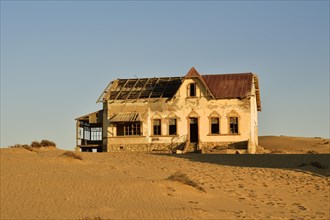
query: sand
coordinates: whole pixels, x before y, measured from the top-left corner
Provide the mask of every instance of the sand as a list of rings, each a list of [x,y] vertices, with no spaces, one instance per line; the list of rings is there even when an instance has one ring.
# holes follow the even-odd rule
[[[279,153],[283,154],[290,153],[298,154],[309,153],[330,153],[329,139],[318,137],[309,138],[307,137],[295,137],[285,136],[263,136],[259,137],[259,144],[269,153]]]
[[[32,152],[25,149],[1,149],[1,214],[0,219],[329,219],[329,169],[330,165],[329,154],[269,154],[247,155],[203,155],[199,154],[169,155],[153,154],[132,152],[128,153],[77,153],[83,160],[60,156],[66,151],[52,148],[42,148],[36,152]],[[186,183],[167,179],[178,172],[190,179]],[[327,168],[321,169],[311,165],[317,163]],[[189,181],[194,183],[199,187],[188,185]]]

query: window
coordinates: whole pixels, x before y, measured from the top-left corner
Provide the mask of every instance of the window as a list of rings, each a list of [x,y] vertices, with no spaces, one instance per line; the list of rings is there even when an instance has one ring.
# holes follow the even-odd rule
[[[217,117],[211,117],[211,134],[218,134],[220,133],[219,124],[219,118]]]
[[[140,128],[140,122],[131,122],[133,123],[126,122],[128,123],[117,124],[117,136],[139,136],[141,135]]]
[[[169,121],[169,135],[176,135],[177,133],[177,126],[176,119],[174,118],[170,118]]]
[[[153,119],[153,135],[161,135],[161,119]]]
[[[238,118],[236,117],[230,117],[230,134],[238,134]]]
[[[82,139],[89,140],[90,140],[90,127],[84,127],[84,138]]]
[[[196,97],[196,84],[195,83],[191,83],[190,85],[189,83],[189,97]]]
[[[91,140],[94,141],[98,141],[102,140],[102,127],[92,127],[91,130]]]

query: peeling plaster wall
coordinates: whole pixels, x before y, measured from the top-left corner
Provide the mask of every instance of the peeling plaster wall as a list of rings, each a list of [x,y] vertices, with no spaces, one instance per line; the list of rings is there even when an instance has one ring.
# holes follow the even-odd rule
[[[253,153],[258,140],[257,133],[257,124],[258,126],[257,116],[256,99],[253,94],[251,98],[241,99],[228,99],[214,100],[209,96],[207,91],[201,81],[196,77],[191,79],[185,79],[174,98],[170,100],[164,99],[139,100],[115,101],[110,101],[104,105],[106,117],[104,117],[104,124],[107,129],[103,129],[106,134],[104,143],[108,151],[115,151],[120,146],[134,146],[135,151],[137,145],[149,147],[152,145],[161,147],[168,146],[175,140],[184,135],[189,135],[189,117],[197,117],[199,128],[199,144],[201,148],[215,147],[218,144],[224,143],[247,142],[249,147],[248,152]],[[136,137],[122,136],[116,137],[116,128],[109,122],[109,118],[115,114],[126,113],[131,113],[133,112],[139,113],[142,122],[141,126],[142,136]],[[217,114],[220,118],[220,135],[210,135],[210,124],[209,117],[213,114]],[[229,134],[229,116],[238,116],[239,134],[235,135]],[[168,127],[168,118],[177,118],[177,136],[169,136]],[[152,136],[152,119],[161,119],[161,136]],[[197,97],[187,97],[188,92],[187,88],[190,83],[196,83],[197,87],[196,91]]]

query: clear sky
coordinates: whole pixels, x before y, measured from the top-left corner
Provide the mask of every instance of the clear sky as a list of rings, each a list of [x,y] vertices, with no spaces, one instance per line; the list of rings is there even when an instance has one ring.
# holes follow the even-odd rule
[[[56,142],[60,148],[71,149],[75,148],[75,122],[73,118],[101,109],[102,104],[96,104],[96,100],[110,81],[119,78],[151,77],[162,76],[184,76],[193,65],[201,74],[224,73],[253,72],[258,74],[261,88],[262,112],[259,113],[259,135],[284,135],[316,137],[329,137],[329,1],[182,1],[178,2],[168,1],[124,1],[1,1],[1,147],[21,143],[29,143],[34,140],[48,139]]]

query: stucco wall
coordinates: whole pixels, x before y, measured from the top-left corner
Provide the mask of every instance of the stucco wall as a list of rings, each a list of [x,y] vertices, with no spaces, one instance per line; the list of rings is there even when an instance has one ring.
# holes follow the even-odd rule
[[[169,144],[175,140],[182,136],[189,135],[189,117],[194,117],[198,118],[199,132],[199,142],[201,148],[208,148],[216,145],[204,143],[230,143],[246,141],[250,141],[249,145],[255,145],[257,142],[257,114],[255,97],[240,100],[238,99],[230,99],[214,100],[209,96],[207,91],[201,81],[197,78],[192,78],[184,81],[173,99],[169,100],[163,99],[159,99],[127,101],[110,101],[105,105],[107,117],[104,117],[104,122],[107,127],[104,132],[105,132],[108,151],[113,151],[116,147],[126,145],[135,145],[152,144],[156,145]],[[116,128],[109,122],[109,118],[115,114],[126,113],[134,112],[139,113],[142,122],[141,126],[142,136],[138,137],[130,137],[124,136],[116,137]],[[218,115],[220,119],[220,135],[210,135],[210,115],[214,116]],[[236,116],[238,117],[239,134],[235,135],[231,135],[229,129],[229,117]],[[177,118],[177,136],[169,136],[168,129],[168,118]],[[162,124],[161,129],[161,136],[152,136],[152,119],[161,119]],[[197,87],[197,97],[187,97],[187,86],[191,83],[196,83]]]

